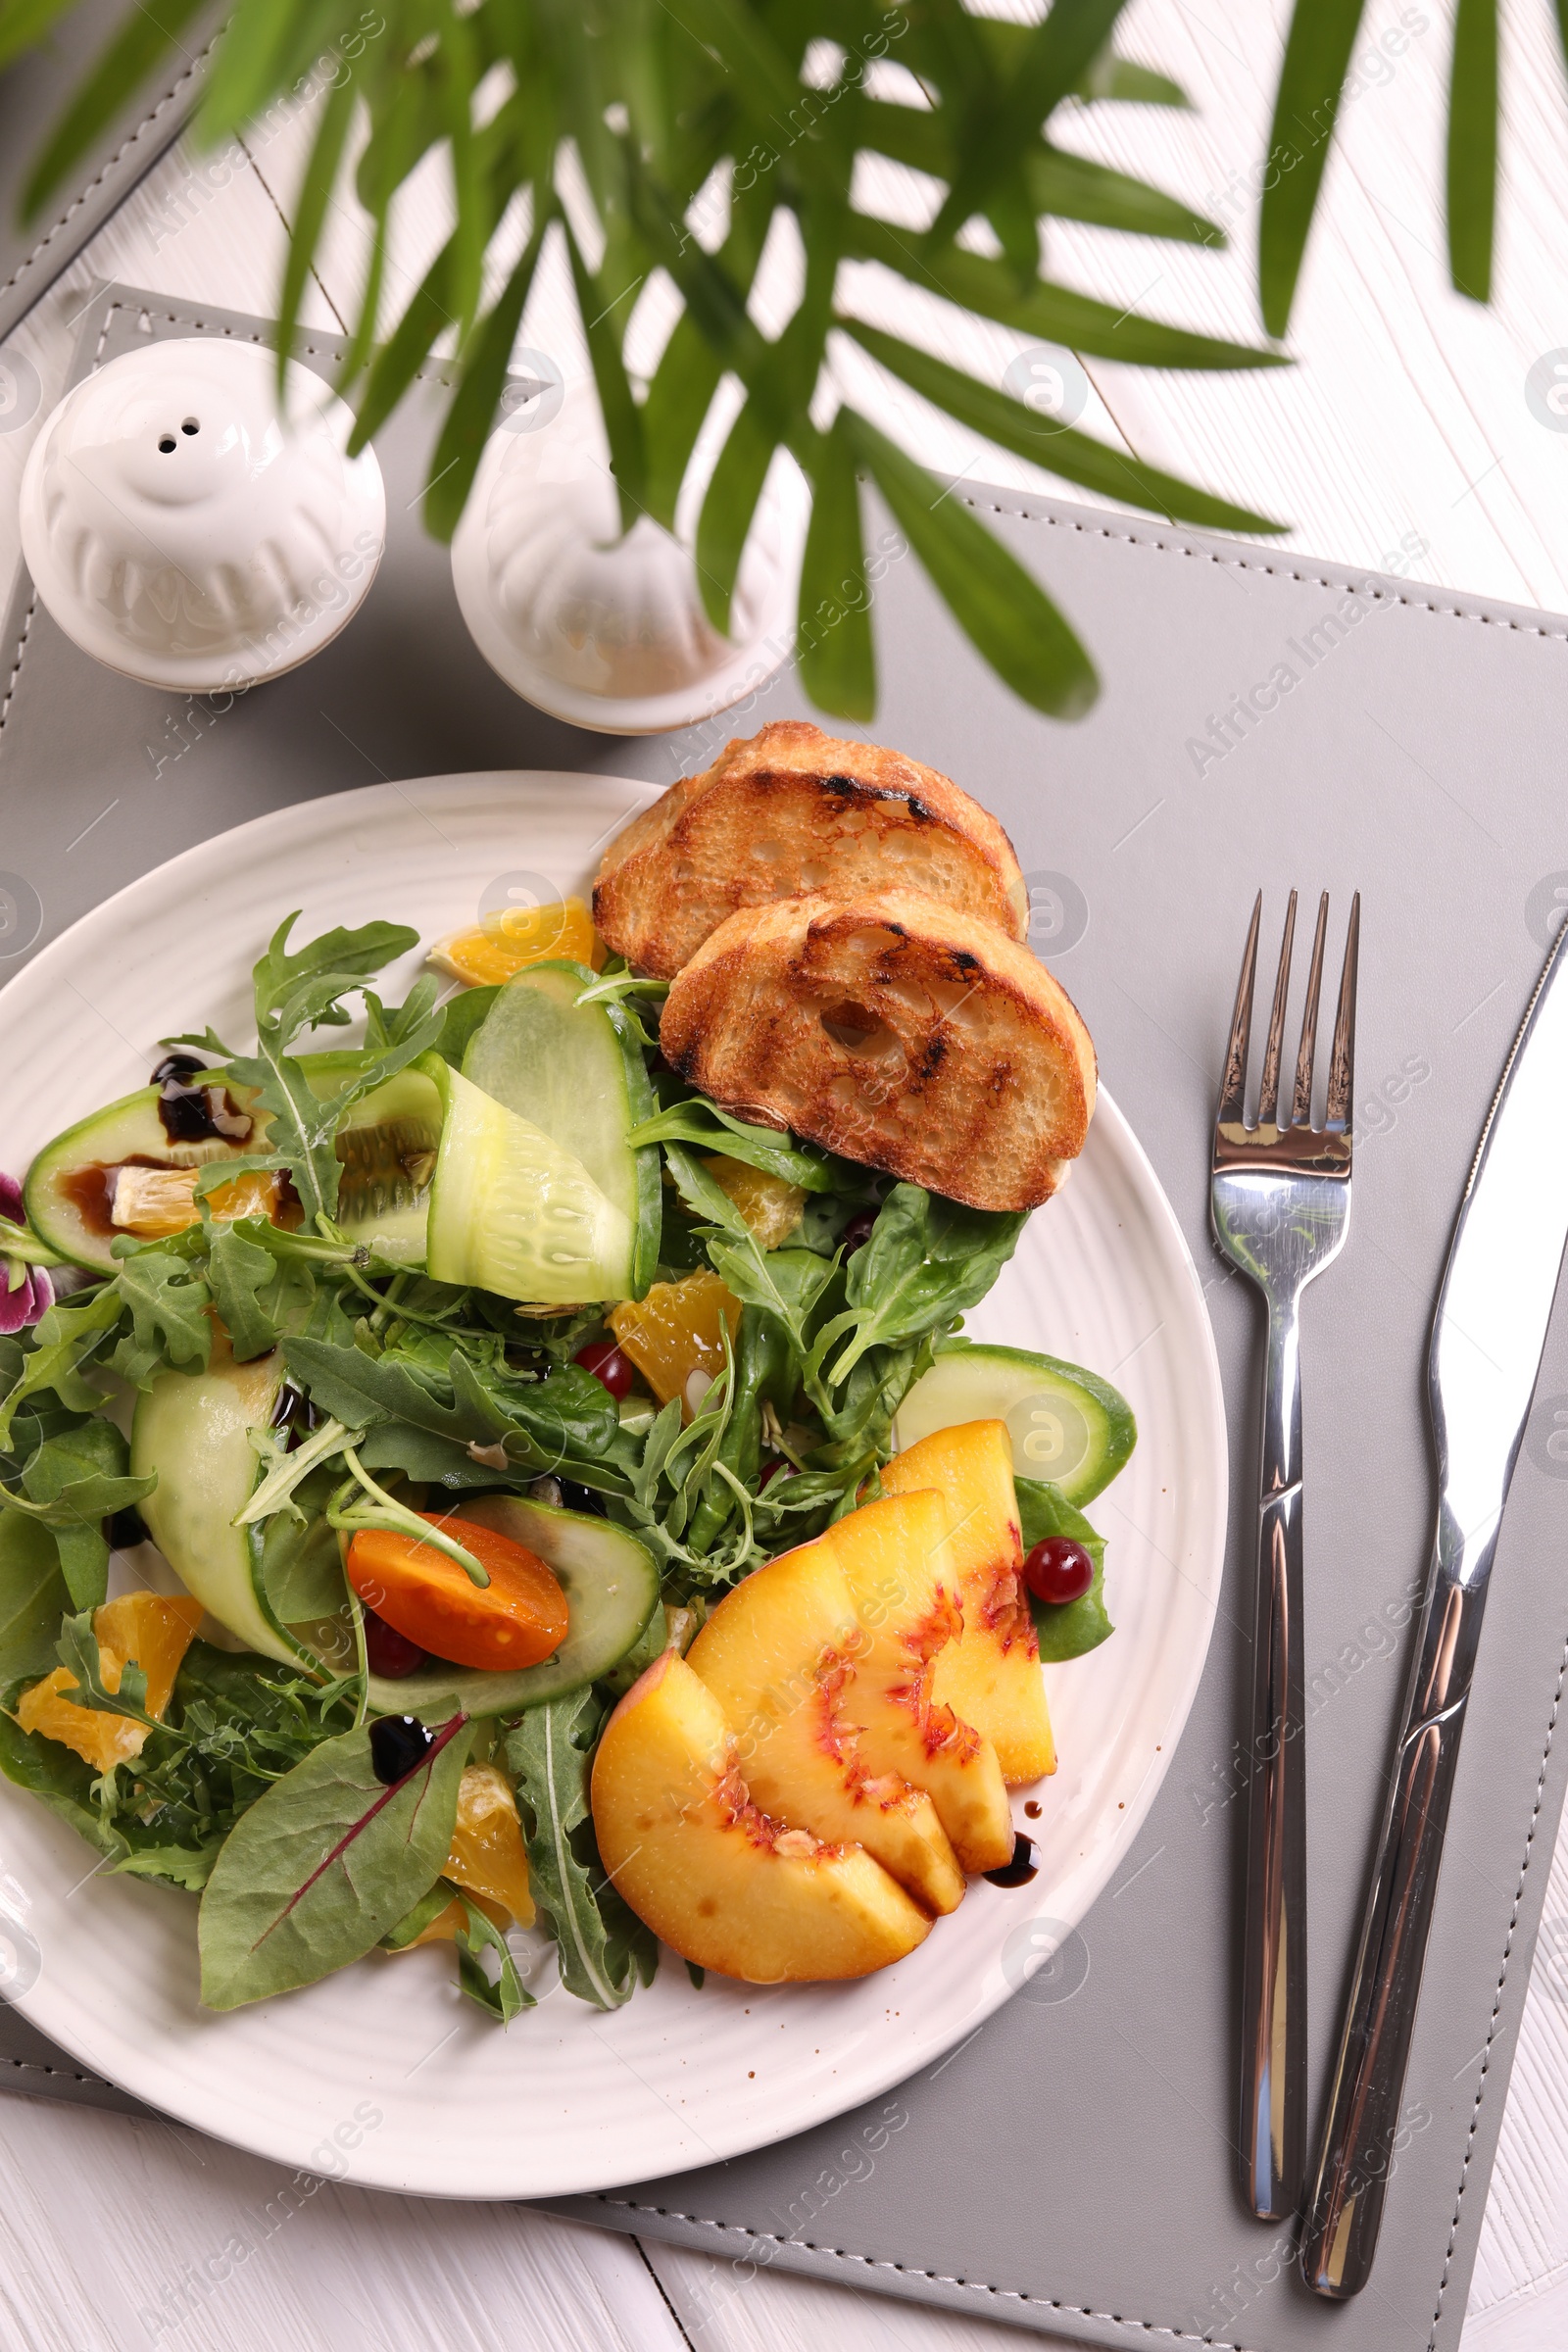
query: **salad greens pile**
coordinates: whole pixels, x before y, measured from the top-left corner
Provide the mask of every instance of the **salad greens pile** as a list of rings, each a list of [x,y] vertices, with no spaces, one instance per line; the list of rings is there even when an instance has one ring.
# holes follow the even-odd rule
[[[598,1732],[614,1697],[665,1646],[680,1611],[688,1640],[710,1603],[760,1562],[801,1544],[874,1492],[894,1414],[1011,1255],[1024,1216],[950,1202],[742,1119],[690,1093],[659,1059],[659,988],[614,964],[580,980],[577,1003],[606,1007],[636,1064],[644,1114],[625,1139],[654,1159],[655,1280],[673,1284],[707,1267],[740,1302],[720,1370],[684,1413],[681,1397],[618,1401],[576,1357],[607,1330],[603,1305],[556,1307],[432,1277],[355,1234],[345,1213],[340,1141],[347,1115],[424,1056],[458,1069],[500,991],[475,988],[438,1003],[438,982],[385,1004],[370,983],[418,942],[390,922],[331,931],[297,951],[284,922],[255,969],[256,1048],[238,1053],[210,1030],[165,1043],[207,1057],[199,1082],[233,1090],[254,1120],[257,1148],[211,1159],[194,1190],[194,1221],[158,1239],[117,1238],[98,1265],[28,1330],[0,1338],[0,1766],[91,1842],[111,1869],[156,1878],[201,1897],[203,1999],[226,2007],[317,1979],[379,1945],[410,1943],[455,1898],[466,1921],[456,1939],[461,1985],[503,2021],[530,2002],[503,1935],[444,1874],[464,1768],[483,1757],[503,1767],[514,1788],[542,1928],[554,1938],[562,1983],[584,2000],[614,2007],[653,1976],[654,1939],[605,1880],[594,1844],[586,1777]],[[422,1758],[389,1786],[372,1752],[374,1716],[362,1608],[347,1592],[337,1533],[363,1527],[399,1527],[467,1562],[457,1521],[445,1539],[415,1511],[441,1512],[481,1493],[528,1497],[621,1531],[652,1554],[662,1605],[621,1657],[591,1682],[488,1717],[451,1700],[424,1708]],[[255,1484],[236,1524],[250,1546],[272,1624],[287,1635],[281,1659],[195,1640],[160,1719],[146,1712],[146,1677],[132,1663],[107,1688],[91,1613],[106,1599],[111,1544],[138,1541],[159,1472],[134,1473],[124,1431],[139,1400],[231,1361],[280,1374],[271,1425],[250,1431]],[[63,1663],[74,1705],[140,1723],[140,1754],[101,1773],[14,1717],[20,1693]],[[1045,1655],[1076,1655],[1108,1633],[1090,1524],[1054,1489],[1021,1479],[1026,1542],[1067,1533],[1090,1544],[1096,1588],[1080,1601],[1041,1616]],[[766,1249],[709,1162],[722,1157],[805,1196],[796,1230]],[[278,1180],[289,1216],[215,1213],[215,1196],[244,1175]],[[334,1057],[333,1091],[312,1084],[309,1033],[366,1015],[363,1045]],[[0,1219],[0,1255],[31,1268],[65,1264],[46,1233]],[[339,1648],[298,1641],[290,1627],[335,1624]]]

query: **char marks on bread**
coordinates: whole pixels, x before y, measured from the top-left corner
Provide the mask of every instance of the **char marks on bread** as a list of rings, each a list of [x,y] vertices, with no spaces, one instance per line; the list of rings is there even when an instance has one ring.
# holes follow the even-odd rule
[[[661,1051],[687,1083],[740,1113],[984,1210],[1026,1210],[1049,1199],[1083,1147],[1096,1096],[1096,1059],[1088,1031],[1064,990],[1029,951],[991,922],[909,890],[853,891],[835,875],[835,896],[808,895],[735,911],[715,928],[673,981],[662,1017]]]
[[[607,852],[594,895],[594,920],[601,937],[636,969],[672,979],[720,924],[740,910],[819,892],[841,899],[893,889],[914,889],[964,917],[993,926],[1015,943],[1026,935],[1027,896],[1016,858],[1001,824],[941,773],[893,751],[829,737],[808,721],[772,721],[751,739],[734,739],[705,773],[683,778],[620,832]]]

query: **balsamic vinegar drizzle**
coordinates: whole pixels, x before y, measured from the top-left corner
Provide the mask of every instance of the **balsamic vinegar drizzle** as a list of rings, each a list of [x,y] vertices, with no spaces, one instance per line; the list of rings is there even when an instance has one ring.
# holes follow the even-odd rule
[[[1032,1840],[1022,1833],[1016,1833],[1013,1853],[1010,1862],[983,1875],[989,1884],[1005,1888],[1016,1887],[1030,1883],[1038,1873],[1038,1865],[1034,1858],[1034,1845]]]
[[[225,1090],[197,1083],[206,1073],[206,1066],[188,1054],[175,1053],[163,1059],[152,1072],[152,1083],[160,1088],[158,1109],[162,1125],[171,1144],[191,1144],[215,1140],[242,1142],[249,1138],[254,1123],[234,1106]]]

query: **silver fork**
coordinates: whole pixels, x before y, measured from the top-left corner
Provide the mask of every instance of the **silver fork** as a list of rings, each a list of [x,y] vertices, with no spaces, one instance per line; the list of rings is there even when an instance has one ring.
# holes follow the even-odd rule
[[[1243,1975],[1240,2170],[1243,2194],[1258,2219],[1285,2219],[1300,2202],[1305,2161],[1306,1997],[1304,1699],[1302,1642],[1302,1488],[1298,1325],[1300,1293],[1340,1252],[1348,1223],[1359,894],[1350,910],[1322,1128],[1311,1125],[1315,1041],[1329,901],[1320,900],[1290,1116],[1283,1126],[1278,1117],[1281,1056],[1298,903],[1291,892],[1261,1075],[1256,1126],[1245,1122],[1245,1099],[1261,897],[1254,904],[1234,1011],[1214,1136],[1210,1214],[1217,1245],[1261,1291],[1267,1311],[1250,1738]]]

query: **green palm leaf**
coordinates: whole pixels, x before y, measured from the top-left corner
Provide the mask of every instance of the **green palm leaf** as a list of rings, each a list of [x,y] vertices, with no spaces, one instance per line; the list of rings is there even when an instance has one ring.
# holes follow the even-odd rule
[[[830,433],[818,437],[808,460],[814,494],[801,578],[797,658],[802,684],[817,707],[835,715],[865,722],[875,714],[876,680],[858,488],[856,477],[852,420],[842,410]]]
[[[983,526],[951,485],[946,488],[860,416],[844,410],[839,420],[854,450],[870,470],[897,522],[965,633],[1020,699],[1053,716],[1074,718],[1084,715],[1098,697],[1099,683],[1093,663],[1064,617],[1037,582]]]
[[[1496,0],[1457,0],[1450,86],[1446,167],[1446,214],[1451,281],[1456,290],[1484,303],[1490,301],[1497,170],[1498,34]]]
[[[980,382],[931,355],[858,321],[845,318],[839,323],[864,350],[930,402],[999,446],[1099,494],[1201,526],[1272,534],[1287,526],[1219,498],[1074,429],[1055,424],[1007,394]]]
[[[1259,227],[1259,290],[1264,324],[1271,335],[1284,336],[1288,322],[1364,0],[1296,0],[1276,100],[1268,149],[1271,163],[1279,167],[1273,185],[1265,187]]]

